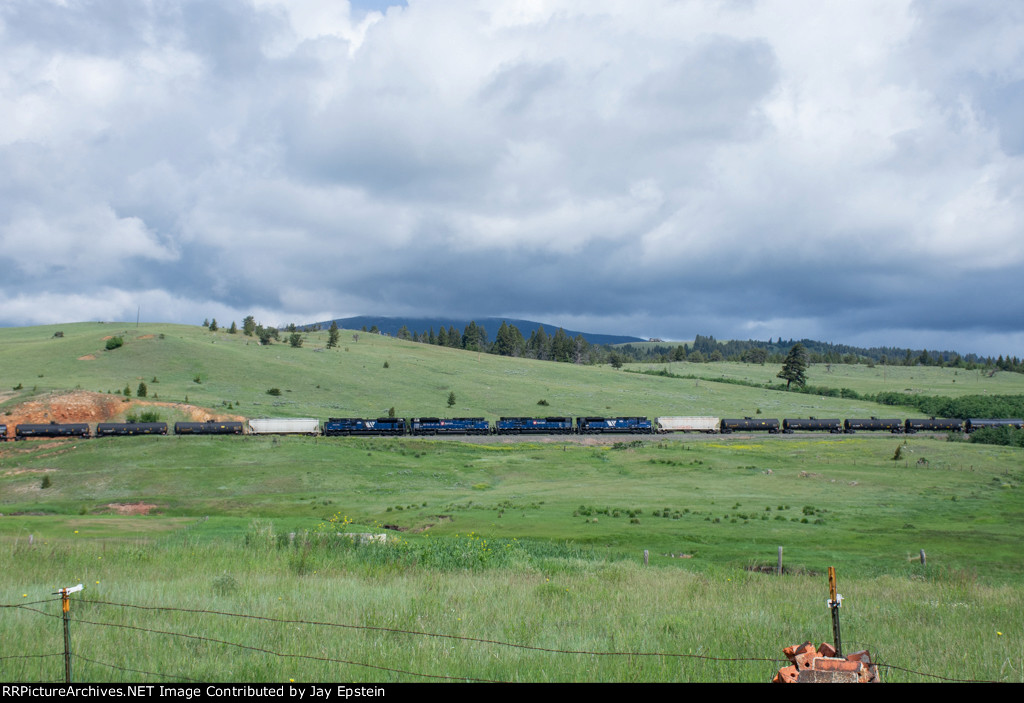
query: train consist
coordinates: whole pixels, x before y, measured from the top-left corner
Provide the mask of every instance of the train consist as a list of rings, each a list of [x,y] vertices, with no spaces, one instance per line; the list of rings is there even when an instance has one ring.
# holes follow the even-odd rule
[[[1023,419],[881,419],[877,418],[851,419],[788,418],[783,420],[749,417],[737,419],[696,416],[669,416],[652,419],[644,417],[578,417],[561,416],[557,417],[502,417],[493,424],[483,418],[443,418],[433,417],[364,419],[360,418],[330,418],[321,423],[314,418],[269,418],[238,421],[176,422],[173,426],[174,435],[235,435],[292,434],[334,436],[540,435],[645,434],[687,432],[718,434],[765,432],[771,434],[803,432],[822,432],[850,434],[863,431],[908,434],[925,431],[970,433],[985,427],[1003,427],[1024,428]],[[98,423],[94,435],[86,423],[17,424],[11,433],[6,425],[0,423],[0,441],[36,438],[79,438],[169,434],[168,423],[158,422],[130,423]]]

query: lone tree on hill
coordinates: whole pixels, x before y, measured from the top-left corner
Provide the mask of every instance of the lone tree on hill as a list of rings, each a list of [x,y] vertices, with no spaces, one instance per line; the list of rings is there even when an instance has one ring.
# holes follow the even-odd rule
[[[336,321],[332,321],[329,331],[329,336],[327,344],[327,348],[333,348],[338,346],[340,334]]]
[[[806,349],[801,343],[797,343],[790,350],[783,363],[782,369],[776,376],[787,380],[787,389],[794,383],[800,387],[806,385],[806,373],[808,365],[808,354]]]

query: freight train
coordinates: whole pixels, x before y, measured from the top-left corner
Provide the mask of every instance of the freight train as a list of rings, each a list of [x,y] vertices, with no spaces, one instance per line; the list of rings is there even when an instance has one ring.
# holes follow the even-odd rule
[[[957,419],[847,419],[787,418],[783,420],[745,417],[737,419],[694,416],[663,416],[654,420],[644,417],[579,417],[559,416],[555,417],[502,417],[493,424],[483,418],[444,418],[432,417],[367,419],[363,418],[329,418],[322,423],[313,418],[269,418],[238,421],[175,422],[173,428],[174,435],[232,435],[293,434],[333,436],[384,436],[493,435],[644,434],[689,432],[730,434],[736,432],[765,432],[771,434],[803,432],[822,432],[850,434],[863,431],[908,434],[924,431],[969,433],[985,427],[1003,427],[1024,428],[1024,419]],[[86,423],[17,424],[10,433],[6,425],[0,423],[0,441],[35,438],[92,437],[114,437],[140,435],[168,435],[170,427],[164,422],[98,423],[94,435]]]

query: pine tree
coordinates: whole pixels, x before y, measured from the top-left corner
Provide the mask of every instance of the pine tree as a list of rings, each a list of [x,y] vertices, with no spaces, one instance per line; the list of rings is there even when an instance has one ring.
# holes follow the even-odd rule
[[[475,321],[471,321],[466,327],[461,338],[460,346],[464,349],[474,351],[479,351],[477,327]]]
[[[573,348],[572,341],[561,327],[559,328],[551,341],[551,356],[555,361],[564,362],[570,362]]]
[[[787,380],[787,389],[794,383],[800,387],[806,385],[806,375],[808,364],[808,356],[806,348],[800,343],[796,343],[790,350],[777,377]]]
[[[327,344],[327,348],[333,348],[338,346],[340,334],[337,326],[336,321],[332,321],[331,326],[329,330],[329,338]]]
[[[504,320],[497,333],[496,339],[492,349],[492,353],[505,356],[511,356],[513,352],[513,346],[510,329]]]
[[[544,360],[550,359],[550,340],[541,324],[531,335],[530,339],[527,345],[528,350],[532,353],[533,358]]]

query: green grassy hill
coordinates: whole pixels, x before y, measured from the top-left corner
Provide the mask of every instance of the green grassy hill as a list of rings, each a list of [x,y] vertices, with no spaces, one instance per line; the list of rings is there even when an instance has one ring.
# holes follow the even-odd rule
[[[855,364],[813,364],[808,368],[807,383],[811,386],[854,390],[860,395],[889,391],[911,394],[934,395],[953,397],[965,395],[1007,395],[1024,394],[1024,374],[1000,371],[992,373],[985,369],[969,370],[953,368],[914,366],[891,366]],[[761,384],[778,384],[779,364],[704,363],[673,362],[666,364],[629,364],[626,368],[642,371],[662,371],[681,376],[697,376],[709,380],[726,379]]]
[[[42,619],[57,587],[85,583],[72,611],[83,620],[111,624],[76,627],[76,680],[149,680],[145,672],[197,680],[418,680],[431,675],[511,681],[767,681],[786,645],[831,639],[823,571],[836,565],[841,579],[844,641],[888,660],[885,681],[919,681],[932,675],[1021,682],[1024,566],[1018,557],[1024,519],[1024,449],[946,441],[945,437],[854,436],[537,438],[529,443],[494,437],[478,443],[415,438],[145,437],[0,443],[0,619],[10,652],[60,652],[59,618]],[[325,350],[327,332],[308,334],[301,349],[183,325],[78,324],[0,330],[0,420],[31,400],[78,389],[123,403],[113,392],[148,384],[150,401],[185,403],[240,416],[378,416],[393,406],[398,415],[644,415],[681,414],[845,417],[916,413],[868,402],[770,390],[711,380],[773,381],[778,367],[735,364],[673,364],[672,373],[707,376],[690,380],[477,354],[345,331],[339,349]],[[1017,374],[986,377],[952,369],[811,367],[815,385],[933,394],[1021,392]],[[453,649],[451,639],[398,639],[389,632],[348,630],[354,624],[513,643],[507,650]],[[2,670],[13,681],[59,679],[59,659],[7,657]],[[674,653],[695,658],[555,656],[550,649]],[[387,544],[360,544],[338,532],[386,532]],[[382,655],[393,669],[385,672],[359,665],[364,650]],[[199,631],[209,642],[184,642],[150,631]],[[297,620],[344,623],[329,632],[295,628]],[[244,613],[250,619],[185,615],[179,609]],[[784,547],[787,576],[769,576],[779,546]],[[298,652],[311,660],[260,655],[253,650]],[[344,653],[345,662],[323,662],[320,649]],[[106,337],[122,336],[124,346],[106,351]],[[224,642],[247,642],[250,649],[219,646]]]
[[[582,366],[502,357],[424,345],[366,333],[342,331],[340,348],[326,350],[327,331],[308,333],[301,349],[281,343],[261,347],[253,338],[199,327],[163,324],[79,323],[62,325],[0,329],[0,412],[41,393],[73,389],[119,393],[127,386],[134,395],[140,382],[146,382],[150,399],[189,403],[221,412],[251,417],[272,416],[383,416],[393,407],[398,416],[483,416],[492,420],[503,415],[702,415],[729,416],[802,417],[892,416],[894,409],[869,402],[787,393],[715,382],[714,378],[735,378],[766,382],[774,380],[777,367],[726,363],[668,365],[672,373],[699,375],[709,380],[672,379],[625,373],[607,366]],[[913,390],[936,394],[1024,392],[1024,376],[1003,372],[990,379],[978,373],[934,368],[835,366],[812,366],[809,375],[811,384],[862,390]],[[108,352],[105,339],[119,335],[125,345]],[[451,392],[456,394],[457,404],[451,409],[446,403]],[[272,388],[280,389],[279,397],[266,394]]]

